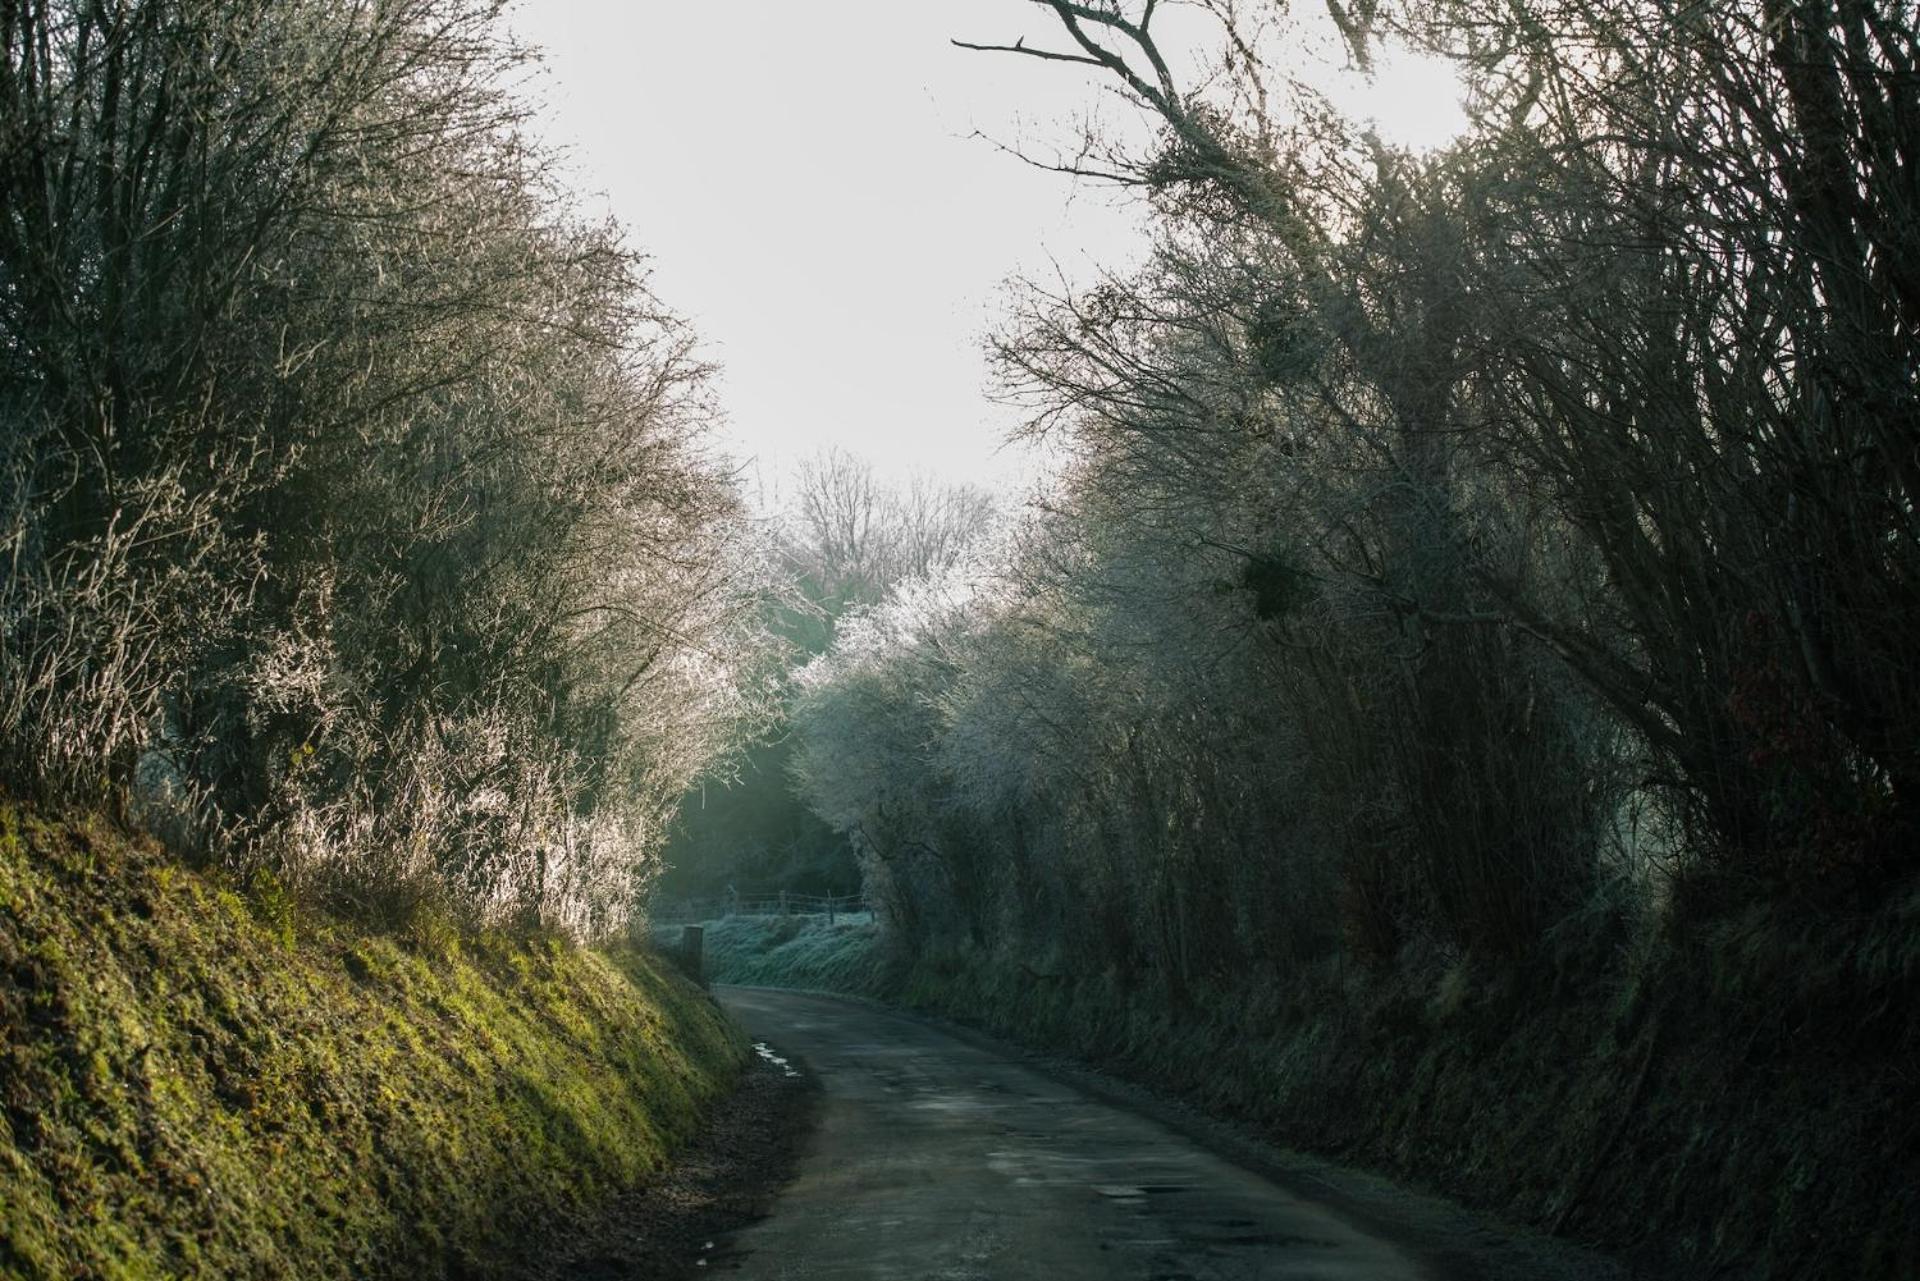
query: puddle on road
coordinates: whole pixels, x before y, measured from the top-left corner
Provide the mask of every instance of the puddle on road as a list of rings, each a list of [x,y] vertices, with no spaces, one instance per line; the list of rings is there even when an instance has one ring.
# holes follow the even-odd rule
[[[788,1059],[773,1052],[772,1048],[766,1042],[753,1042],[753,1048],[756,1054],[771,1065],[782,1070],[786,1077],[795,1078],[802,1076],[801,1072],[793,1067]]]
[[[1137,1185],[1117,1185],[1097,1184],[1092,1187],[1101,1196],[1116,1199],[1139,1199],[1151,1196],[1171,1195],[1191,1191],[1191,1185],[1172,1183],[1157,1183]]]

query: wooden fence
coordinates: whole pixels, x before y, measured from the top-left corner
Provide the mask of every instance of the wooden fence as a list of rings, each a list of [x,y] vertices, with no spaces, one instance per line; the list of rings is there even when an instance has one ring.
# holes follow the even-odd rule
[[[863,895],[833,896],[818,896],[782,892],[767,896],[743,896],[733,895],[655,903],[649,907],[648,918],[654,925],[704,921],[735,915],[825,915],[832,924],[838,917],[868,912],[870,908]]]

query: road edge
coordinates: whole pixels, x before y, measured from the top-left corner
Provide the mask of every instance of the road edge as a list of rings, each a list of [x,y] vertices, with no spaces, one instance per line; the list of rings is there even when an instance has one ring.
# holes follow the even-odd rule
[[[1430,1189],[1400,1182],[1242,1132],[1229,1119],[1207,1113],[1192,1103],[1116,1077],[1080,1060],[1027,1046],[971,1024],[858,994],[770,985],[714,983],[717,988],[790,993],[862,1006],[927,1027],[972,1047],[1002,1054],[1043,1076],[1141,1116],[1294,1195],[1326,1207],[1356,1227],[1410,1254],[1437,1281],[1681,1281],[1680,1274],[1652,1269],[1645,1261],[1605,1254],[1589,1246],[1544,1234],[1465,1206]]]

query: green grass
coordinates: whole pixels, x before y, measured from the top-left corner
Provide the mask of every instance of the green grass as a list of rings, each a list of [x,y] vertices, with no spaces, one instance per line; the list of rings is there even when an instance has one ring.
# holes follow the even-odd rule
[[[729,1087],[745,1054],[741,1037],[708,998],[642,951],[580,951],[550,937],[468,936],[429,923],[400,937],[298,912],[269,881],[246,889],[186,868],[103,824],[54,822],[0,802],[0,1276],[30,1278],[481,1276],[527,1231],[645,1178],[696,1125],[704,1105]]]
[[[888,989],[879,946],[879,933],[869,914],[839,918],[830,925],[824,915],[729,916],[704,923],[704,972],[714,982],[785,987],[876,995]],[[670,947],[678,938],[679,926],[661,927],[661,941]]]

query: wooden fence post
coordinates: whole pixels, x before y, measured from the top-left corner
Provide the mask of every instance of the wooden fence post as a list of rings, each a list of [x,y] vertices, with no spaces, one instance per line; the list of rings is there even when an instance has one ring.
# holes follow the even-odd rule
[[[679,962],[684,972],[701,986],[705,986],[703,955],[704,926],[691,924],[682,926],[679,953]]]

